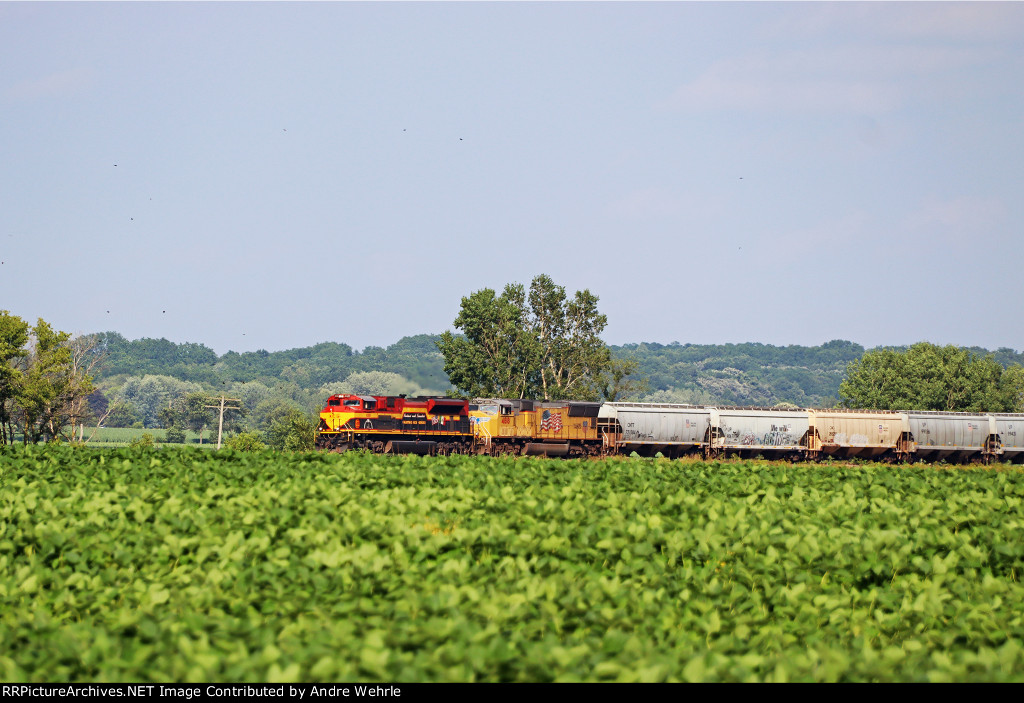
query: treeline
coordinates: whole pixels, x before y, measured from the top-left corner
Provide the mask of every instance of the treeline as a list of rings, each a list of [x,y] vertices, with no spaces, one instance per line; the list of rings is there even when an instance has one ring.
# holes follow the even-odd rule
[[[361,352],[355,351],[347,344],[324,342],[314,346],[273,352],[262,350],[241,353],[230,351],[220,356],[204,344],[192,343],[177,344],[164,339],[148,339],[128,340],[115,331],[96,334],[99,344],[98,351],[106,358],[97,380],[119,376],[162,375],[212,386],[233,382],[262,382],[269,385],[291,381],[305,388],[315,388],[343,380],[352,373],[376,371],[399,374],[420,388],[443,390],[450,386],[443,369],[443,359],[434,343],[439,337],[427,334],[406,337],[386,348],[371,346]]]
[[[95,379],[106,398],[130,402],[137,414],[113,417],[117,426],[159,427],[158,407],[169,399],[200,390],[242,399],[249,415],[248,426],[259,426],[274,407],[284,404],[312,413],[319,409],[328,395],[341,392],[368,394],[443,394],[452,389],[437,342],[443,337],[425,334],[406,337],[387,347],[369,347],[359,353],[346,344],[329,342],[280,352],[229,352],[220,356],[204,345],[147,339],[130,341],[113,331],[98,336],[105,359]],[[609,347],[613,359],[636,365],[626,391],[617,400],[733,405],[826,407],[855,402],[849,393],[839,391],[851,368],[866,355],[883,353],[905,355],[912,347],[894,347],[870,351],[850,341],[836,340],[817,346],[778,346],[756,343],[711,345],[643,343]],[[1005,348],[992,352],[980,348],[958,349],[960,353],[1007,368],[1024,364],[1024,354]]]
[[[1014,361],[1004,367],[994,354],[980,353],[950,345],[943,348],[923,341],[904,350],[878,349],[867,352],[849,365],[845,379],[840,385],[840,394],[845,407],[897,410],[903,409],[976,412],[1021,412],[1024,408],[1024,366]]]
[[[65,436],[66,430],[90,415],[87,399],[94,390],[90,370],[96,363],[91,340],[80,338],[72,339],[70,334],[56,330],[40,318],[34,326],[5,310],[0,310],[0,445],[14,443],[19,436],[24,443],[54,440]]]
[[[838,402],[839,388],[849,363],[859,359],[866,351],[861,345],[840,339],[815,347],[792,345],[781,347],[756,343],[714,345],[641,343],[610,347],[617,358],[636,360],[638,367],[635,375],[646,382],[646,388],[637,399],[647,402],[771,406],[787,403],[802,407],[832,406]]]

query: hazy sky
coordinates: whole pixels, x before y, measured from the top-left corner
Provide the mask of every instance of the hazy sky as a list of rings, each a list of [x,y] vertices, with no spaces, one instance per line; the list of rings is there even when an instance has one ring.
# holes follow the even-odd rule
[[[819,344],[839,337],[869,346],[923,341],[1024,350],[1024,3],[475,3],[0,3],[0,309],[72,332],[115,330],[127,336],[207,343],[218,352],[286,349],[327,341],[386,346],[404,336],[450,329],[463,295],[547,274],[571,291],[588,288],[600,297],[608,342]]]

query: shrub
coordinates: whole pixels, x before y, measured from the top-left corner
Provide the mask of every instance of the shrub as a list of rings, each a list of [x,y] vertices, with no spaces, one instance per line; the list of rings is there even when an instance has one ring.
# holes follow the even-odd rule
[[[187,440],[185,430],[179,427],[173,426],[167,429],[165,433],[165,442],[175,444],[184,444]]]
[[[239,433],[230,437],[224,443],[225,448],[241,451],[258,451],[266,448],[260,433],[253,431]]]
[[[142,435],[131,440],[129,446],[134,448],[143,447],[152,447],[155,443],[154,436],[149,433],[143,433]]]

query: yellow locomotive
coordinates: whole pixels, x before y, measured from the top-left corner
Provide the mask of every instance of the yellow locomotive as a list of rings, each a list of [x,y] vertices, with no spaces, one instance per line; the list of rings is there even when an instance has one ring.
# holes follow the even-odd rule
[[[597,419],[600,402],[543,402],[527,400],[475,400],[469,407],[474,436],[474,449],[478,454],[497,455],[532,455],[566,457],[583,457],[601,454],[602,441],[597,429]]]

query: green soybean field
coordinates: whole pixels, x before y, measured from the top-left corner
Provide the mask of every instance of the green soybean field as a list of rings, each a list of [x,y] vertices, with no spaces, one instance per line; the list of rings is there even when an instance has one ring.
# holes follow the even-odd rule
[[[615,459],[587,461],[214,451],[185,447],[117,448],[0,447],[0,679],[6,682],[538,681],[1024,681],[1024,473],[1019,466],[957,467]]]

